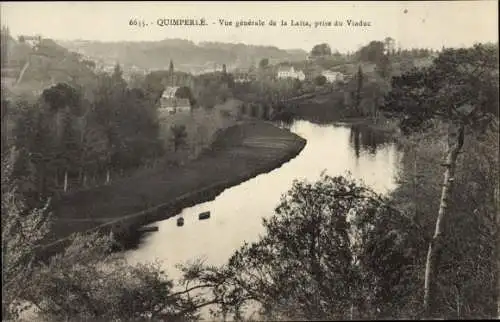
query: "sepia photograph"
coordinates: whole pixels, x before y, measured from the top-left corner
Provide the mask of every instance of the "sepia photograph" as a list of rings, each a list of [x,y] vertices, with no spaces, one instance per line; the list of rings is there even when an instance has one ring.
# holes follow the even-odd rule
[[[493,0],[470,1],[122,1],[0,2],[1,25],[2,281],[2,321],[294,321],[500,319],[499,86],[498,2]]]

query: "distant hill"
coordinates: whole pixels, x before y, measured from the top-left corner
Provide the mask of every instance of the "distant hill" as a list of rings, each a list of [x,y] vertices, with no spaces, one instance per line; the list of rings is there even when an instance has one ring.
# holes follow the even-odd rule
[[[91,66],[87,65],[79,54],[72,52],[61,46],[51,39],[45,38],[40,38],[36,40],[24,41],[16,40],[2,30],[2,40],[1,44],[2,56],[2,86],[14,94],[38,94],[44,89],[59,82],[66,82],[70,84],[77,84],[81,85],[93,83],[95,76]]]
[[[170,59],[172,59],[177,69],[186,72],[192,72],[206,68],[211,68],[215,65],[226,64],[228,68],[248,67],[257,64],[263,58],[267,58],[271,61],[288,61],[305,60],[307,52],[300,50],[285,50],[270,46],[260,46],[240,44],[213,42],[205,42],[198,44],[187,40],[177,39],[166,39],[161,41],[137,42],[108,42],[86,41],[58,41],[59,44],[70,50],[78,52],[102,63],[112,64],[116,61],[125,66],[129,65],[144,69],[157,69],[168,68]]]

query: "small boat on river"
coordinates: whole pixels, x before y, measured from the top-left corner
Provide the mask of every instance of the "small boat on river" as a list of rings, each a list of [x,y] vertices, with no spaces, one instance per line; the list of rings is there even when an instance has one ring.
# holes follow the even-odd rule
[[[203,212],[199,214],[199,220],[204,220],[210,218],[210,211],[205,211],[207,212]]]
[[[184,219],[183,217],[179,217],[177,220],[177,226],[183,226],[184,224]]]
[[[155,232],[159,230],[158,226],[143,226],[138,229],[138,232],[144,233],[147,232]]]

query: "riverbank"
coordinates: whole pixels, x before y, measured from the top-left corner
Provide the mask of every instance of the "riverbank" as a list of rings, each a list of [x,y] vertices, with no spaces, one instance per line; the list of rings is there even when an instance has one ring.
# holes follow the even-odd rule
[[[396,138],[399,133],[397,120],[385,118],[381,113],[375,117],[367,115],[363,116],[356,116],[357,113],[353,113],[352,108],[345,107],[344,100],[344,93],[340,92],[328,92],[326,93],[319,93],[315,95],[310,94],[298,100],[293,100],[293,103],[286,108],[287,116],[296,119],[301,119],[321,124],[343,123],[358,126],[362,126],[378,132],[392,138]]]
[[[373,118],[365,117],[347,117],[343,118],[334,123],[340,123],[349,124],[355,126],[362,126],[371,130],[379,133],[391,138],[396,139],[400,133],[399,132],[400,130],[398,125],[398,121],[394,119],[389,119],[384,117],[380,117],[375,120]]]
[[[108,230],[112,227],[136,227],[172,217],[184,208],[213,199],[225,189],[245,181],[259,174],[271,171],[296,156],[305,146],[305,140],[292,133],[265,122],[248,122],[228,128],[221,133],[212,146],[197,159],[182,166],[157,170],[145,176],[125,178],[110,185],[64,197],[56,202],[53,209],[55,219],[50,240],[61,240],[73,233],[99,229]]]

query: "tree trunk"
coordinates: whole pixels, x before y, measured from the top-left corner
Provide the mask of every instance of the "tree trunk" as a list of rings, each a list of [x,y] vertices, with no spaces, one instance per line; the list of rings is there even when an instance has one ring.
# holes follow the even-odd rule
[[[68,172],[69,171],[65,170],[64,177],[64,192],[67,192],[68,188]]]
[[[439,254],[441,243],[441,239],[444,226],[444,219],[446,215],[453,182],[456,166],[457,157],[460,152],[463,145],[464,137],[464,126],[460,123],[455,143],[451,144],[453,137],[450,133],[449,136],[446,163],[442,165],[445,166],[444,179],[441,192],[441,196],[434,234],[429,244],[425,269],[424,296],[424,311],[425,317],[431,317],[434,313],[436,298],[436,285],[437,269],[439,265]]]
[[[494,190],[494,197],[496,217],[496,264],[497,268],[496,272],[497,290],[497,318],[500,319],[500,262],[500,222],[499,199],[499,194],[500,192],[497,184]]]
[[[413,170],[414,174],[413,175],[413,194],[414,214],[414,218],[412,219],[416,220],[417,216],[418,207],[417,202],[417,179],[418,181],[417,174],[417,155],[416,146],[414,149],[414,161]]]
[[[40,176],[38,184],[38,191],[40,192],[44,192],[45,188],[45,171],[43,170],[40,171]]]
[[[80,185],[83,186],[83,178],[84,176],[83,171],[83,167],[80,167],[79,171],[78,180]]]

